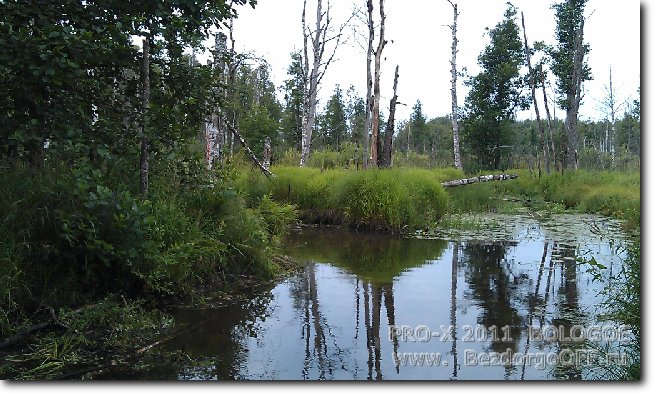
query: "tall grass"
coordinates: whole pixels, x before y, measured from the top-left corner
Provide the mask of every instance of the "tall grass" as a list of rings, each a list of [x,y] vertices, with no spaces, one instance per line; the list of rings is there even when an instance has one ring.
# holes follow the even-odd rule
[[[555,203],[578,212],[597,213],[622,219],[631,227],[640,222],[640,174],[636,172],[596,171],[577,170],[540,177],[526,170],[513,170],[508,172],[518,174],[518,178],[513,180],[472,185],[447,189],[451,199],[451,212],[462,212],[497,211],[507,206],[506,197],[516,197],[534,202],[542,202]]]
[[[273,200],[296,205],[305,221],[320,223],[343,224],[351,227],[387,230],[397,232],[426,226],[442,217],[447,209],[448,197],[439,182],[460,174],[455,170],[432,171],[421,169],[404,169],[359,171],[342,169],[320,170],[315,168],[275,167],[273,171],[277,175],[274,180],[268,181],[260,175],[246,170],[239,179],[238,184],[251,201],[256,201],[269,194]]]

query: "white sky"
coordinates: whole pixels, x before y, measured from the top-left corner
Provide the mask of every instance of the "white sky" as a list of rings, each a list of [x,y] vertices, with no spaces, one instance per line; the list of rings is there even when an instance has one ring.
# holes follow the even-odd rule
[[[397,107],[397,119],[407,119],[416,100],[420,99],[428,118],[449,114],[451,110],[450,78],[451,36],[452,8],[446,0],[386,0],[386,38],[394,42],[387,45],[383,53],[385,61],[382,65],[382,108],[386,113],[392,90],[392,76],[396,63],[401,67],[398,90],[399,101],[409,105]],[[591,48],[588,60],[594,79],[585,84],[585,96],[580,113],[582,119],[600,119],[604,117],[599,102],[605,97],[610,65],[613,70],[613,79],[618,99],[631,101],[637,94],[637,89],[640,85],[640,2],[633,0],[612,1],[590,0],[586,7],[586,15],[590,16],[586,24],[585,39]],[[266,59],[270,64],[274,83],[279,88],[287,77],[286,70],[290,62],[290,52],[302,48],[301,22],[302,0],[258,0],[257,8],[241,7],[234,26],[237,51],[253,53]],[[477,58],[489,40],[484,34],[486,26],[491,28],[501,20],[506,7],[505,0],[458,0],[460,15],[458,21],[459,52],[457,62],[458,70],[465,66],[472,75],[478,73]],[[364,48],[352,42],[341,46],[323,81],[319,97],[324,104],[337,83],[345,90],[352,84],[361,96],[365,96],[366,65]],[[555,16],[550,6],[554,1],[513,0],[518,12],[524,11],[529,42],[540,40],[554,45]],[[354,8],[355,0],[331,0],[335,26],[343,22]],[[463,104],[468,91],[459,77],[458,92],[459,107]],[[308,24],[313,26],[312,18],[315,13],[315,0],[308,0]],[[520,119],[534,117],[530,110],[519,114]],[[365,32],[366,26],[357,22],[359,31]],[[378,21],[378,4],[376,4],[374,20]],[[365,0],[357,0],[357,4],[365,8]],[[562,117],[564,112],[557,110],[556,117]],[[361,44],[367,45],[365,37]]]

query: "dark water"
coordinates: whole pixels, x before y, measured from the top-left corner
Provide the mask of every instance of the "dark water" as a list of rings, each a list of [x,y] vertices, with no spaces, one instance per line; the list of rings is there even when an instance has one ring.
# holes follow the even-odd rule
[[[179,350],[199,361],[180,368],[155,367],[148,377],[169,379],[340,380],[382,380],[577,379],[586,377],[583,364],[566,365],[553,357],[579,349],[582,345],[567,338],[573,325],[588,327],[593,324],[603,285],[576,260],[580,256],[593,256],[607,266],[604,275],[619,269],[621,257],[616,239],[615,223],[591,216],[564,216],[546,223],[524,218],[499,218],[500,226],[477,231],[477,237],[461,236],[455,241],[398,238],[332,229],[304,228],[293,232],[287,242],[287,253],[305,265],[300,272],[258,296],[222,307],[202,310],[183,309],[176,312],[177,323],[194,325],[192,329],[169,344],[170,349]],[[529,326],[541,329],[550,338],[542,338]]]

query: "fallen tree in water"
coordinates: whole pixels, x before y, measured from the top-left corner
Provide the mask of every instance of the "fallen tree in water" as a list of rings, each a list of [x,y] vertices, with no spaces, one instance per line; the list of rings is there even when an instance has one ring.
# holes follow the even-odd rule
[[[498,175],[486,175],[469,178],[454,180],[440,183],[444,187],[452,187],[465,185],[484,182],[492,181],[496,181],[512,179],[515,179],[519,176],[516,174],[500,174]]]

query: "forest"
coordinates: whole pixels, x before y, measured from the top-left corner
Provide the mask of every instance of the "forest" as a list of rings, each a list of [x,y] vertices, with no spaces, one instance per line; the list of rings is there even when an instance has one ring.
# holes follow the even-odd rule
[[[326,294],[317,292],[316,270],[326,269],[303,262],[319,255],[293,245],[303,228],[336,228],[363,234],[344,238],[353,251],[360,242],[371,250],[370,255],[338,256],[344,270],[356,276],[357,312],[359,316],[359,280],[367,280],[365,308],[372,304],[376,336],[368,341],[369,379],[383,371],[379,330],[382,293],[389,326],[395,324],[392,284],[432,257],[432,245],[452,255],[452,306],[458,293],[455,281],[466,263],[480,299],[505,277],[497,257],[484,255],[484,247],[451,234],[476,231],[504,256],[510,248],[482,229],[488,215],[493,222],[530,220],[544,229],[552,219],[620,223],[619,270],[598,255],[586,256],[581,234],[574,255],[561,257],[562,265],[574,260],[601,285],[603,319],[630,329],[630,340],[619,349],[629,357],[621,367],[596,365],[557,378],[640,380],[640,171],[641,159],[640,88],[627,98],[618,95],[611,72],[602,97],[594,97],[604,115],[602,120],[581,119],[578,112],[587,101],[583,85],[594,77],[587,58],[594,44],[584,37],[588,0],[563,0],[550,6],[557,25],[550,42],[528,41],[530,23],[517,7],[507,2],[502,20],[489,22],[476,76],[457,60],[459,16],[456,0],[441,0],[453,19],[440,39],[451,44],[448,61],[451,101],[440,116],[428,117],[421,101],[402,103],[402,64],[387,63],[383,52],[389,41],[384,0],[358,0],[350,18],[339,22],[330,11],[345,4],[323,0],[304,0],[297,16],[299,50],[289,53],[284,84],[276,87],[269,62],[257,54],[237,51],[235,28],[241,11],[268,0],[53,1],[9,0],[0,2],[0,316],[0,378],[11,380],[160,378],[165,375],[138,375],[155,364],[204,369],[206,361],[165,346],[194,328],[180,323],[176,305],[218,305],[236,299],[247,305],[251,291],[290,279],[306,299],[306,326],[326,338]],[[358,71],[368,91],[322,83],[355,23],[367,56]],[[514,330],[531,323],[540,302],[545,315],[549,296],[536,296],[527,304],[524,321],[512,299],[496,298]],[[574,267],[560,266],[567,303],[582,303]],[[535,292],[539,293],[546,255],[555,261],[557,240],[546,239]],[[326,371],[327,343],[316,337],[317,364]],[[338,243],[320,233],[306,242],[338,249]],[[408,242],[416,261],[402,265],[401,242]],[[259,310],[254,307],[235,323],[247,326]],[[381,86],[381,71],[394,75],[393,86]],[[408,120],[396,117],[398,105],[411,107]],[[571,325],[579,322],[565,313],[551,320]],[[452,187],[446,182],[472,179],[476,184]],[[536,117],[519,120],[517,112],[532,109]],[[494,269],[478,264],[485,258],[498,262]],[[204,377],[175,372],[175,379]],[[510,276],[517,287],[527,274]],[[462,312],[453,305],[451,321]],[[498,323],[484,314],[487,325]],[[308,372],[289,379],[306,379]]]

